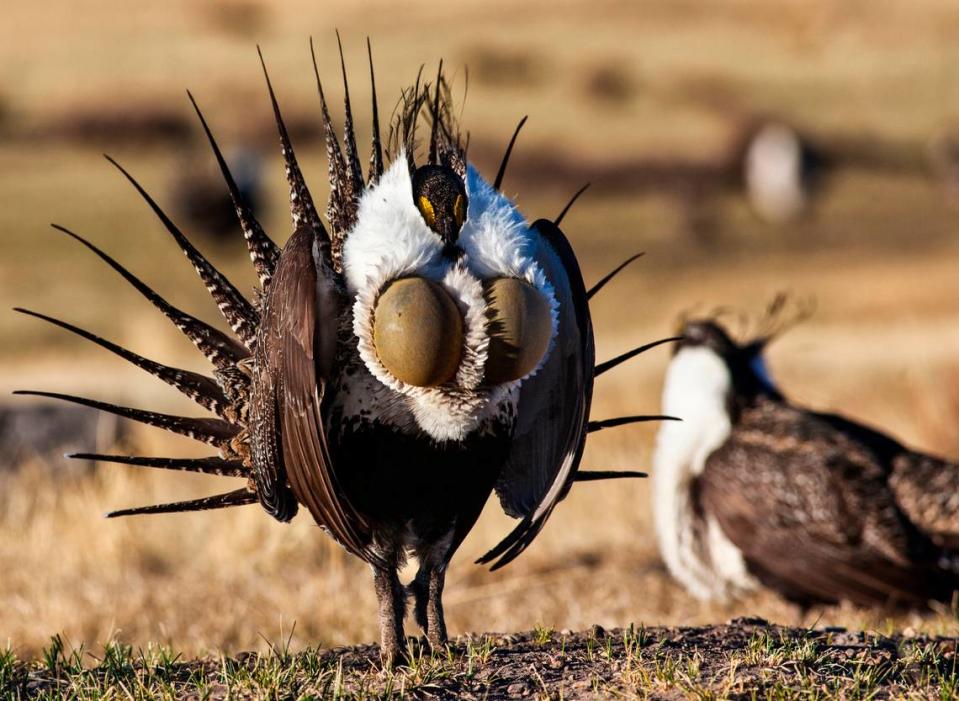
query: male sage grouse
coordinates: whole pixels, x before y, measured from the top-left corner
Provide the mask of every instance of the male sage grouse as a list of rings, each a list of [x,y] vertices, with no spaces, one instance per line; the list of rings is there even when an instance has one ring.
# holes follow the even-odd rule
[[[359,162],[345,69],[345,137],[337,140],[316,70],[332,187],[324,226],[299,167],[268,76],[266,82],[279,134],[290,192],[293,233],[282,250],[266,235],[242,198],[203,116],[196,110],[233,200],[261,287],[250,302],[212,266],[135,180],[117,164],[182,249],[206,285],[235,336],[229,336],[174,307],[92,243],[59,226],[116,270],[187,335],[214,366],[213,378],[159,364],[59,320],[29,312],[95,342],[166,381],[215,414],[216,418],[182,418],[44,391],[31,393],[89,405],[212,444],[220,454],[203,460],[90,454],[84,458],[135,465],[202,472],[247,479],[245,487],[199,500],[115,511],[108,516],[192,511],[258,503],[277,520],[290,521],[301,505],[343,547],[372,566],[380,613],[383,657],[392,662],[402,653],[406,591],[396,576],[408,553],[421,565],[410,587],[417,620],[434,646],[447,640],[441,598],[446,567],[495,489],[507,514],[522,520],[510,534],[478,561],[500,567],[517,557],[533,540],[574,481],[638,473],[577,473],[589,431],[655,417],[631,417],[589,422],[593,377],[642,351],[638,349],[596,366],[588,299],[622,266],[587,291],[572,250],[557,222],[541,219],[530,225],[499,189],[510,148],[491,186],[470,163],[453,119],[448,85],[441,70],[432,86],[419,83],[402,93],[383,156],[371,60],[372,154],[366,178]],[[418,121],[429,125],[425,162],[417,164],[416,132]]]
[[[685,322],[683,337],[666,374],[663,408],[683,421],[663,425],[656,447],[653,478],[655,521],[660,549],[670,571],[692,594],[702,599],[725,599],[762,584],[803,605],[847,601],[866,606],[924,607],[933,600],[948,601],[959,585],[959,465],[909,450],[891,437],[837,415],[814,412],[792,404],[781,393],[764,367],[763,350],[778,331],[770,325],[757,338],[737,343],[714,318]]]

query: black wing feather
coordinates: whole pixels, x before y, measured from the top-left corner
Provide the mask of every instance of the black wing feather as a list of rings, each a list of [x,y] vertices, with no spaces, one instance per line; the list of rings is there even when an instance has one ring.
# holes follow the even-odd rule
[[[542,529],[557,504],[565,497],[574,481],[584,450],[593,384],[593,368],[595,361],[593,334],[585,287],[574,253],[562,231],[550,221],[541,219],[532,225],[542,238],[544,268],[560,298],[560,322],[559,335],[550,357],[538,373],[523,384],[520,393],[517,424],[509,460],[495,489],[507,513],[523,518],[516,528],[499,544],[477,561],[483,564],[494,562],[492,569],[500,568],[522,553]]]

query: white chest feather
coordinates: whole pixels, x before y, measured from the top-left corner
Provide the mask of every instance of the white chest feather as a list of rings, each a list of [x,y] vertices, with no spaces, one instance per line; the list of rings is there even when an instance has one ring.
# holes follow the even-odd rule
[[[382,422],[403,430],[420,429],[436,441],[461,440],[515,404],[520,383],[537,372],[546,358],[522,379],[497,385],[483,384],[489,345],[487,310],[483,282],[496,277],[518,278],[537,289],[549,302],[551,313],[551,347],[558,332],[558,306],[552,285],[534,257],[536,238],[515,206],[483,180],[474,168],[469,165],[465,185],[469,197],[468,214],[457,241],[464,254],[455,260],[443,255],[444,244],[438,235],[431,231],[414,205],[411,181],[403,154],[361,198],[356,226],[347,236],[343,251],[344,275],[352,300],[352,328],[359,362],[339,382],[345,391],[338,401],[344,414]],[[440,284],[463,314],[463,340],[459,365],[453,380],[438,386],[409,386],[391,373],[380,361],[373,343],[374,310],[378,297],[388,283],[404,277],[421,277]]]
[[[707,348],[685,348],[678,353],[668,368],[663,397],[663,413],[679,417],[682,421],[664,423],[657,438],[652,480],[655,526],[661,554],[670,571],[692,594],[702,599],[725,599],[738,590],[752,588],[752,582],[739,551],[722,532],[714,519],[697,514],[692,499],[692,483],[702,473],[706,459],[729,437],[731,425],[726,403],[731,387],[730,374],[723,360]]]

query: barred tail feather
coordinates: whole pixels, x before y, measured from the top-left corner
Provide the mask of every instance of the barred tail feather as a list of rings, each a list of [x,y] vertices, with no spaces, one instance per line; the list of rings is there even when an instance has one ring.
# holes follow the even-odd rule
[[[443,75],[443,62],[441,58],[439,63],[434,91],[434,98],[430,112],[432,121],[431,128],[428,158],[427,162],[431,164],[438,164],[438,160],[441,122],[439,111],[440,98]]]
[[[359,194],[364,186],[364,182],[361,165],[359,159],[346,70],[341,38],[337,29],[336,33],[344,90],[344,139],[343,144],[349,182],[355,195]],[[314,68],[316,71],[315,55],[314,53]]]
[[[242,195],[215,139],[193,95],[188,91],[187,93],[204,130],[231,196],[253,265],[261,284],[265,290],[268,286],[280,255],[280,249],[265,232]]]
[[[328,161],[328,172],[330,184],[330,194],[327,204],[326,213],[331,229],[331,254],[335,267],[339,269],[344,236],[348,230],[352,228],[356,215],[358,191],[353,189],[352,178],[333,126],[318,69],[312,37],[310,43],[311,55],[320,103]],[[362,188],[362,174],[358,182]]]
[[[315,236],[325,236],[325,232],[299,166],[272,86],[261,50],[257,47],[258,53],[266,82],[271,103],[281,143],[282,154],[284,158],[286,175],[290,188],[291,213],[294,225],[294,229],[301,225],[307,226],[313,231]]]
[[[72,459],[106,462],[136,466],[191,472],[230,477],[246,478],[251,475],[251,470],[238,460],[227,460],[217,457],[190,459],[138,456],[112,455],[89,453],[75,453],[66,456]]]
[[[230,492],[193,500],[117,510],[107,513],[106,517],[111,518],[135,515],[173,513],[218,509],[257,503],[257,496],[246,488],[242,488]]]
[[[82,337],[108,350],[172,386],[201,406],[224,418],[231,419],[232,413],[229,401],[216,381],[211,378],[189,371],[165,365],[144,357],[76,326],[49,316],[22,308],[15,308],[16,311],[48,322]]]
[[[186,237],[132,175],[111,157],[106,155],[107,160],[125,176],[147,203],[157,216],[188,258],[213,298],[226,321],[244,344],[252,349],[255,343],[257,327],[259,323],[259,315],[250,302],[237,290],[235,286],[212,265]]]
[[[182,417],[121,406],[87,398],[52,392],[25,390],[18,390],[13,394],[51,398],[87,406],[176,433],[227,450],[232,439],[241,431],[240,427],[220,419],[206,418]]]
[[[250,350],[232,338],[203,322],[173,306],[103,251],[79,235],[61,226],[53,224],[53,228],[75,239],[93,252],[116,271],[176,325],[194,344],[213,365],[222,369],[233,368],[238,362],[251,355]]]
[[[370,38],[367,37],[367,43],[370,72],[372,112],[372,136],[371,153],[369,173],[369,179],[370,183],[377,181],[384,171],[384,165],[379,120],[378,108]]]

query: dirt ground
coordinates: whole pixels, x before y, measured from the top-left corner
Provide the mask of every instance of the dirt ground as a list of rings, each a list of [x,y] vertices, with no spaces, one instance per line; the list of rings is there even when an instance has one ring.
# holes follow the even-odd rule
[[[161,649],[137,653],[124,646],[111,647],[97,664],[81,670],[70,652],[52,647],[42,662],[25,665],[11,662],[0,669],[9,693],[20,698],[97,698],[99,693],[118,693],[134,699],[154,695],[210,699],[274,698],[320,698],[505,699],[528,698],[558,699],[629,698],[668,699],[846,698],[851,699],[928,698],[950,699],[959,694],[956,639],[907,634],[886,636],[848,631],[842,628],[805,629],[776,626],[759,619],[740,618],[725,625],[699,627],[603,629],[597,625],[587,632],[540,630],[507,635],[472,635],[455,639],[446,650],[433,654],[424,648],[424,641],[410,639],[407,663],[394,671],[382,670],[376,645],[290,653],[282,649],[186,662]]]

